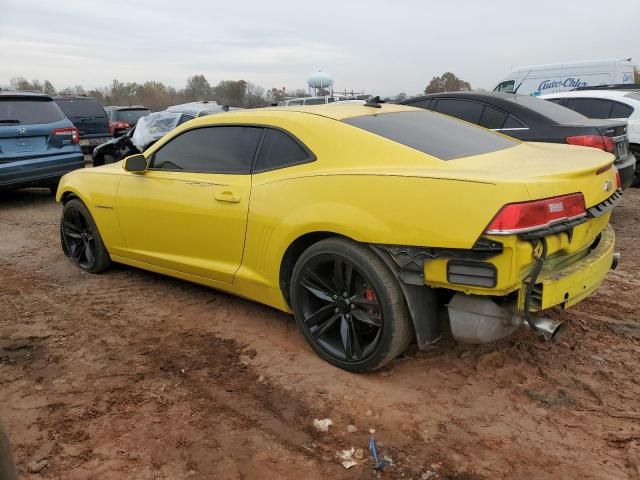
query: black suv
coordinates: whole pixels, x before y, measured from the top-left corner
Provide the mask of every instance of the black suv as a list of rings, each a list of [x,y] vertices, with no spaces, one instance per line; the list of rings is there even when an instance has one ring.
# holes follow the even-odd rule
[[[109,118],[109,131],[113,137],[119,137],[136,125],[139,118],[149,115],[151,112],[148,108],[138,105],[125,107],[123,106],[108,106],[104,108],[107,113]]]
[[[82,95],[63,95],[54,97],[54,100],[66,116],[74,125],[78,130],[80,147],[85,154],[90,153],[96,145],[103,143],[111,137],[109,130],[109,122],[105,111],[94,98]]]

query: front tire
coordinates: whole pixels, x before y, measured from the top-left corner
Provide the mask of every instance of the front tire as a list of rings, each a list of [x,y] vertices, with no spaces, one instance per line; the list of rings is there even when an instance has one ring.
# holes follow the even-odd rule
[[[82,269],[91,273],[98,273],[108,268],[111,264],[111,260],[94,221],[88,209],[81,200],[74,198],[64,204],[60,227],[63,252],[68,256]]]
[[[349,240],[338,238],[331,238],[312,245],[301,255],[294,268],[291,284],[291,301],[296,321],[306,340],[318,355],[335,366],[353,372],[366,372],[382,367],[404,351],[412,340],[414,334],[404,297],[395,277],[378,256],[366,247]]]

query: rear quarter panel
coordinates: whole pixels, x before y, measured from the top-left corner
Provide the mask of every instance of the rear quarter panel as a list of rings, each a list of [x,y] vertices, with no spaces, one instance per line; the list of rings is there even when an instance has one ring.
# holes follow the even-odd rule
[[[278,288],[281,260],[286,250],[298,238],[310,232],[328,232],[338,234],[360,242],[456,248],[470,248],[501,206],[513,197],[521,198],[527,193],[522,185],[503,185],[500,189],[495,184],[393,175],[358,175],[329,174],[276,180],[254,175],[243,266],[239,273],[256,282]]]

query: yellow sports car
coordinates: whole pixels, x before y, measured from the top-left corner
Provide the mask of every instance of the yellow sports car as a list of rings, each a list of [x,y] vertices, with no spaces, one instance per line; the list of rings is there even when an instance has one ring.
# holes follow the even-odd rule
[[[336,366],[356,372],[380,368],[402,352],[415,337],[421,349],[439,339],[441,312],[447,311],[453,336],[460,341],[479,343],[497,340],[523,324],[552,339],[561,325],[538,316],[538,312],[555,306],[570,307],[597,289],[610,268],[615,267],[614,233],[608,224],[611,210],[620,197],[612,154],[584,147],[549,144],[526,144],[451,117],[424,110],[375,102],[248,110],[199,118],[181,125],[143,153],[108,166],[77,170],[62,177],[56,199],[63,204],[61,224],[62,248],[81,269],[99,273],[114,261],[200,283],[293,313],[306,340],[319,355]]]

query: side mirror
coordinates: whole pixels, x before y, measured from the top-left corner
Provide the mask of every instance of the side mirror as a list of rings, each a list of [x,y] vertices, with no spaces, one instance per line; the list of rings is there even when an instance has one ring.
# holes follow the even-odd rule
[[[145,172],[147,168],[147,164],[144,155],[140,154],[136,154],[130,156],[125,159],[124,164],[124,169],[129,172],[136,173],[140,174]]]

